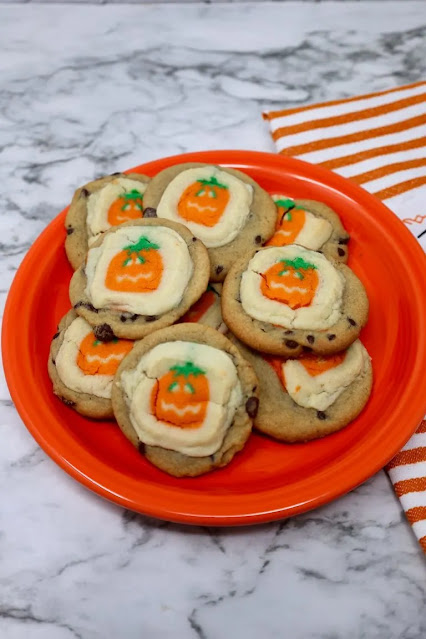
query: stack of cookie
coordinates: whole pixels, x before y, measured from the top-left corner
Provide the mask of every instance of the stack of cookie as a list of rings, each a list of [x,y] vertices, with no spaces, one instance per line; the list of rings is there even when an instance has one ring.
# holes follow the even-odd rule
[[[368,302],[364,287],[347,265],[349,237],[336,214],[321,203],[267,194],[255,181],[240,171],[204,164],[180,164],[160,172],[152,180],[140,174],[117,174],[94,181],[77,190],[66,218],[66,252],[75,272],[69,285],[72,308],[60,322],[52,343],[48,366],[55,393],[69,406],[86,416],[99,419],[115,418],[124,434],[152,464],[177,477],[198,475],[228,464],[248,439],[253,427],[284,442],[304,441],[332,433],[350,422],[364,407],[372,386],[371,360],[357,337],[368,316]]]

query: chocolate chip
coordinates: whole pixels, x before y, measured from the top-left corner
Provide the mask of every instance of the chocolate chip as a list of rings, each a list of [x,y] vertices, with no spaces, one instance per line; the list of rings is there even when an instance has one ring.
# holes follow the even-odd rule
[[[257,235],[255,238],[255,242],[256,244],[260,244],[262,243],[262,239],[261,235]]]
[[[304,346],[304,351],[310,353],[308,352],[312,352],[312,348],[307,346]]]
[[[144,455],[145,453],[145,444],[143,442],[139,442],[138,445],[138,450],[141,455]]]
[[[248,399],[245,405],[245,408],[248,415],[252,418],[256,417],[258,410],[259,402],[258,398],[253,396]]]
[[[76,309],[80,307],[85,308],[90,311],[96,313],[98,313],[98,309],[97,309],[90,303],[82,301],[79,302],[78,302],[74,305],[74,309]]]
[[[59,331],[57,332],[53,335],[52,340],[54,340],[59,336],[60,332]]]
[[[325,420],[327,416],[326,415],[323,411],[317,411],[317,418],[320,420]]]
[[[293,349],[298,347],[298,343],[296,341],[292,340],[285,340],[285,344],[288,348]]]
[[[54,358],[52,358],[51,361],[54,366],[56,365],[56,362]]]
[[[120,321],[122,322],[126,322],[127,320],[131,321],[135,321],[139,316],[138,314],[131,314],[133,315],[126,313],[128,314],[124,314],[120,315]]]
[[[88,197],[90,193],[89,192],[86,188],[82,188],[80,194],[81,197]]]
[[[115,172],[109,175],[112,177],[113,176],[121,175],[121,173],[119,172]]]
[[[347,237],[345,238],[339,238],[339,244],[345,244],[345,245],[349,243],[349,239],[351,238]]]
[[[252,392],[256,392],[257,389],[257,385],[252,388]]]
[[[356,326],[357,324],[355,320],[349,317],[348,316],[348,321],[351,326]]]
[[[329,341],[333,341],[336,337],[336,335],[334,334],[329,334],[328,333],[327,338]]]
[[[344,257],[346,253],[345,250],[339,247],[337,253],[338,251],[338,255]]]
[[[215,270],[216,272],[216,274],[220,274],[223,271],[224,267],[220,265],[218,266],[217,266]]]
[[[156,208],[148,207],[144,209],[143,213],[143,217],[146,218],[156,218],[157,216]]]
[[[146,316],[145,318],[146,322],[152,322],[157,320],[157,316],[153,315],[149,316]]]
[[[74,228],[72,227],[68,227],[66,230],[67,235],[70,235],[74,232]]]
[[[315,341],[315,337],[312,335],[308,335],[307,337],[307,341],[311,344],[313,344]]]
[[[112,341],[116,337],[109,324],[105,323],[95,327],[93,332],[94,332],[96,339],[101,341],[106,342]]]
[[[283,333],[286,335],[290,335],[293,334],[293,331],[291,330],[287,330]]]
[[[59,399],[66,405],[71,407],[75,405],[75,402],[71,400],[69,400],[61,396],[59,396]]]

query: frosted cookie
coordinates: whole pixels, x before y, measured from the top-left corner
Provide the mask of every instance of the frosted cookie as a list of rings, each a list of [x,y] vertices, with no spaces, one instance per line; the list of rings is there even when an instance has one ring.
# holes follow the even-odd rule
[[[181,322],[188,322],[199,323],[208,326],[217,330],[223,334],[227,332],[227,327],[223,320],[221,306],[222,284],[218,283],[210,283],[205,292],[201,297],[189,310],[182,318]]]
[[[48,363],[48,371],[53,384],[54,393],[66,404],[83,415],[98,419],[105,419],[113,417],[111,398],[111,391],[114,376],[121,361],[130,351],[134,345],[133,341],[116,339],[106,342],[102,342],[95,337],[91,326],[71,309],[61,320],[58,327],[58,332],[54,335],[51,346]]]
[[[143,215],[143,199],[145,190],[150,179],[145,175],[133,173],[129,174],[117,173],[91,182],[76,190],[67,214],[65,224],[67,235],[65,243],[66,254],[75,271],[82,263],[88,249],[98,238],[100,234],[112,227],[134,219],[141,219]]]
[[[186,163],[167,168],[152,179],[145,193],[144,204],[150,214],[156,213],[158,217],[185,224],[207,247],[211,263],[210,280],[215,281],[222,281],[233,262],[255,246],[260,246],[272,236],[275,226],[276,210],[272,199],[257,183],[244,173],[231,169],[199,163]]]
[[[297,359],[286,359],[262,355],[244,346],[235,340],[244,357],[251,363],[259,380],[259,408],[254,425],[258,430],[285,442],[301,442],[325,436],[341,429],[352,421],[363,409],[370,395],[372,386],[372,368],[370,358],[364,346],[358,339],[345,351],[333,355],[325,356],[308,353]]]
[[[279,247],[267,247],[253,251],[232,267],[224,283],[222,301],[223,319],[230,329],[241,341],[258,350],[287,357],[298,356],[304,347],[321,354],[331,354],[345,349],[357,338],[368,317],[368,299],[362,283],[346,265],[328,259],[323,255],[296,245]]]
[[[101,236],[89,250],[86,261],[73,275],[70,285],[70,298],[75,310],[95,328],[95,334],[101,339],[106,340],[115,336],[130,339],[138,339],[158,329],[174,323],[196,302],[206,289],[210,267],[206,247],[183,226],[167,220],[148,219],[132,221],[111,229]]]
[[[272,246],[282,246],[292,244],[297,244],[309,249],[322,252],[326,257],[346,263],[348,258],[348,250],[347,245],[350,238],[343,226],[338,215],[330,208],[323,203],[312,200],[293,200],[283,195],[271,195],[277,207],[277,216],[275,233],[265,245]]]
[[[138,343],[130,355],[124,359],[117,372],[113,386],[112,399],[115,416],[123,433],[152,464],[174,476],[196,476],[228,464],[237,452],[243,448],[251,432],[253,419],[258,406],[257,380],[252,368],[243,358],[236,347],[225,337],[211,328],[194,324],[180,324],[156,332]]]

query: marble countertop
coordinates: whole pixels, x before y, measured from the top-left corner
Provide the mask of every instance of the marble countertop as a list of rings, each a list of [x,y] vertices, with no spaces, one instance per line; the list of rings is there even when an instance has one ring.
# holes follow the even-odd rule
[[[200,149],[238,148],[274,151],[261,113],[263,108],[336,98],[419,80],[425,72],[425,3],[409,2],[284,3],[166,6],[0,6],[0,179],[2,198],[0,213],[0,294],[2,307],[15,271],[33,240],[67,202],[76,186],[103,173],[110,173],[165,155]],[[320,509],[283,522],[242,529],[212,529],[159,522],[122,509],[95,496],[68,477],[40,450],[19,419],[2,379],[0,391],[0,636],[4,639],[129,639],[175,637],[181,639],[268,638],[323,639],[419,639],[426,636],[426,573],[424,559],[383,471],[352,493]]]

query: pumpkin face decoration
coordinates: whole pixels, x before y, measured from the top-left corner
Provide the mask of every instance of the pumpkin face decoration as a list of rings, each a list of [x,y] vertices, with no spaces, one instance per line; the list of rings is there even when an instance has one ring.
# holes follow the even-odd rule
[[[155,382],[151,394],[151,406],[152,414],[159,420],[180,428],[197,428],[202,425],[206,415],[208,402],[210,397],[209,384],[205,371],[189,362],[182,365],[178,364],[170,368],[168,372]]]
[[[227,186],[220,183],[214,176],[208,179],[200,179],[187,187],[180,197],[177,207],[179,215],[186,221],[193,222],[209,227],[215,226],[219,221],[225,210],[230,198],[229,190]]]
[[[116,226],[130,220],[142,218],[143,206],[143,194],[136,189],[132,189],[131,191],[125,193],[116,199],[111,205],[108,211],[108,223],[112,226]]]
[[[306,221],[306,213],[303,208],[295,206],[294,202],[290,199],[280,199],[275,202],[278,210],[276,226],[276,230],[273,236],[267,243],[268,246],[282,246],[294,243],[297,237],[300,233],[305,225]]]
[[[133,346],[133,342],[129,340],[119,339],[116,338],[108,342],[104,342],[97,340],[93,332],[91,332],[81,341],[77,358],[77,364],[81,371],[86,375],[105,375],[114,376],[121,361],[128,354]]]
[[[140,293],[152,291],[157,289],[161,281],[163,270],[163,261],[158,250],[160,247],[142,235],[135,244],[125,246],[121,252],[114,256],[108,267],[105,280],[105,286],[111,290],[123,292],[127,292]]]
[[[315,377],[342,364],[346,356],[346,352],[338,353],[328,356],[322,356],[311,353],[307,353],[297,360],[304,367],[306,371],[311,377]]]
[[[272,266],[265,272],[261,275],[261,291],[264,296],[272,300],[278,301],[287,305],[294,310],[301,307],[309,306],[312,302],[319,284],[319,279],[315,265],[307,262],[302,257],[297,257],[293,259],[283,259]]]
[[[316,355],[312,353],[305,354],[299,359],[289,359],[283,362],[286,385],[286,389],[293,402],[305,408],[312,408],[323,412],[336,401],[348,388],[354,382],[367,373],[371,366],[369,355],[359,340],[356,340],[346,351],[328,356]],[[317,416],[320,420],[325,418]]]

